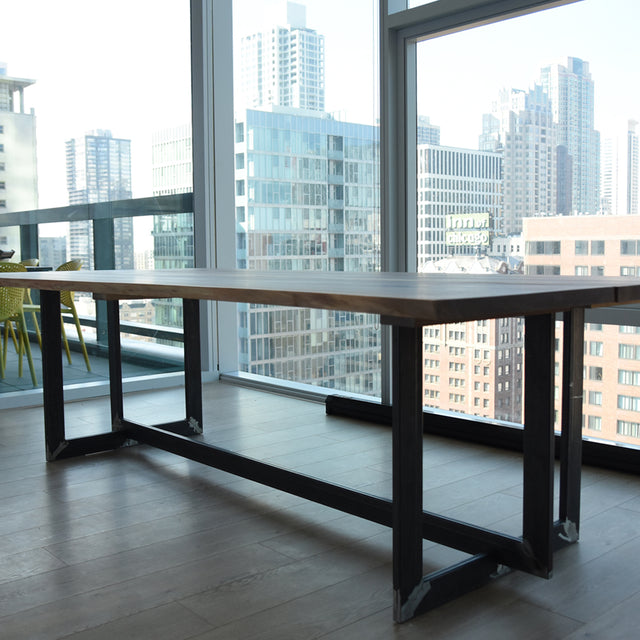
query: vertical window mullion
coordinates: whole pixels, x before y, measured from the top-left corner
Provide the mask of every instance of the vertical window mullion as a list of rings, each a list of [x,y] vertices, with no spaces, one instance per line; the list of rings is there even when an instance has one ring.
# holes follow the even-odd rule
[[[233,50],[231,1],[227,0],[191,0],[192,95],[194,222],[194,258],[196,267],[235,268],[235,217],[227,213],[235,211],[234,151],[233,86],[232,54]],[[237,313],[235,304],[201,302],[202,371],[217,375],[217,371],[237,370]]]

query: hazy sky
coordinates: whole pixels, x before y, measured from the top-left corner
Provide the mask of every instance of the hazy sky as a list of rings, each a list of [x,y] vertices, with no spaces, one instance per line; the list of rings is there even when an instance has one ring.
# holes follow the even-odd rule
[[[584,0],[579,2],[425,42],[420,45],[419,62],[419,85],[421,112],[431,116],[433,122],[442,126],[442,143],[457,146],[476,146],[481,124],[480,116],[489,108],[500,87],[527,89],[539,78],[540,68],[545,64],[572,56],[588,61],[595,86],[595,107],[596,127],[604,136],[623,125],[631,118],[640,120],[640,81],[638,36],[640,27],[640,0]]]
[[[135,195],[151,195],[150,170],[150,132],[159,127],[186,121],[190,114],[189,0],[111,0],[107,3],[90,0],[0,0],[0,60],[8,64],[8,75],[33,79],[37,83],[25,91],[26,107],[34,107],[36,113],[41,207],[67,205],[64,151],[64,141],[92,129],[110,129],[114,137],[131,138]]]
[[[0,0],[0,60],[8,64],[8,75],[33,79],[37,83],[26,91],[26,106],[35,108],[37,119],[41,207],[66,205],[64,141],[91,129],[110,129],[115,137],[131,138],[135,197],[151,194],[150,143],[152,130],[185,122],[190,116],[189,30],[189,0],[111,0],[107,3],[84,0]],[[589,61],[596,88],[596,126],[604,132],[633,118],[640,120],[640,82],[636,44],[640,22],[640,0],[584,0],[583,2],[424,42],[419,46],[419,110],[442,128],[442,144],[476,147],[482,116],[503,85],[526,89],[538,78],[540,66],[561,57],[574,56]],[[377,115],[376,95],[378,79],[374,60],[377,54],[376,31],[377,3],[373,0],[307,0],[307,25],[326,36],[326,110],[343,111],[348,120],[372,123]],[[236,33],[249,33],[271,25],[281,13],[282,0],[234,0]]]
[[[297,0],[306,7],[306,25],[325,36],[326,110],[332,112],[340,110],[349,121],[374,124],[379,112],[376,95],[378,84],[377,60],[377,38],[378,0]],[[276,21],[280,24],[284,24],[285,0],[234,0],[234,33],[236,37],[268,28]]]

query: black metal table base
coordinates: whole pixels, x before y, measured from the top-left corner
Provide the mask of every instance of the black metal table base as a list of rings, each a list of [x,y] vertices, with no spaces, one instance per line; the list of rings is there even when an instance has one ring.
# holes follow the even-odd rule
[[[553,475],[554,453],[553,405],[554,317],[549,314],[525,319],[525,398],[535,398],[535,402],[525,402],[525,424],[522,434],[524,481],[523,510],[523,536],[515,537],[422,510],[422,444],[424,421],[422,406],[422,326],[393,324],[393,402],[391,419],[393,432],[393,500],[388,500],[270,465],[192,438],[202,433],[202,410],[199,326],[199,300],[184,300],[186,419],[169,424],[145,426],[124,418],[123,403],[118,301],[108,300],[109,353],[112,432],[67,440],[65,434],[60,328],[59,293],[41,291],[43,336],[43,380],[47,461],[115,449],[133,441],[143,443],[393,528],[394,619],[401,622],[479,587],[501,574],[504,566],[544,577],[551,577],[553,550],[577,540],[579,524],[583,313],[579,310],[565,314],[563,424],[561,440],[560,521],[553,522]],[[428,539],[468,553],[470,558],[449,568],[422,576],[422,539]],[[343,398],[340,404],[347,414],[358,410]],[[337,414],[336,403],[329,401],[326,409]]]

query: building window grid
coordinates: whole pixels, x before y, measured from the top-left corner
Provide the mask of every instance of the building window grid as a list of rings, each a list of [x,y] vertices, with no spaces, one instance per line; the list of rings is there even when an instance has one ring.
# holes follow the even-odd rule
[[[640,345],[636,345],[623,343],[618,344],[618,356],[620,359],[633,360],[640,360]]]
[[[598,431],[602,431],[602,416],[597,416],[589,415],[587,419],[587,428],[591,430]]]
[[[617,434],[623,436],[636,438],[640,438],[640,423],[636,422],[621,420],[617,420],[616,429]]]
[[[603,399],[603,395],[601,391],[590,390],[588,393],[588,404],[593,405],[601,406]]]
[[[619,394],[617,397],[617,405],[618,409],[636,412],[640,412],[640,397]]]

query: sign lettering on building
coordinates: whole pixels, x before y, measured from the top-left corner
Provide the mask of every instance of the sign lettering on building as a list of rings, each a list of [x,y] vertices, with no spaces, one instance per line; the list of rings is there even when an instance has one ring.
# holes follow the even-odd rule
[[[470,245],[477,246],[488,246],[490,242],[490,215],[487,211],[483,213],[451,214],[445,217],[446,230],[445,241],[447,245],[452,246]]]

